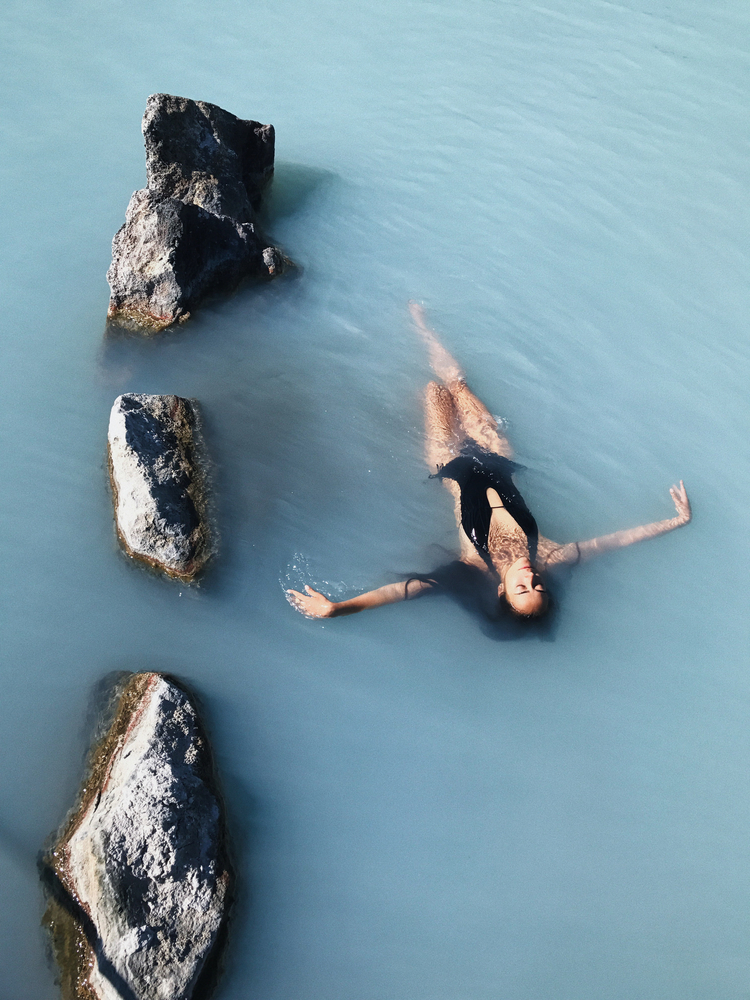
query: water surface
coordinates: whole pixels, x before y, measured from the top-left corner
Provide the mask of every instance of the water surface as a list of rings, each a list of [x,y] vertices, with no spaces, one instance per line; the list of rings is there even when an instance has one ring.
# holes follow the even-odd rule
[[[39,924],[43,903],[35,865],[39,849],[73,800],[90,727],[92,691],[111,670],[171,670],[200,693],[223,775],[243,887],[219,998],[404,998],[488,1000],[684,1000],[747,997],[750,966],[747,612],[748,252],[747,11],[740,4],[562,2],[390,2],[349,8],[335,2],[66,4],[38,2],[11,3],[2,39],[3,325],[3,673],[0,829],[2,997],[45,1000],[58,996]],[[480,396],[506,420],[526,471],[519,483],[545,534],[567,542],[671,515],[669,484],[683,477],[695,509],[689,528],[579,568],[558,594],[554,629],[543,637],[498,643],[459,607],[442,597],[331,622],[309,622],[290,610],[282,591],[290,580],[346,596],[442,561],[456,542],[450,504],[423,464],[420,393],[430,373],[405,307],[418,297]],[[150,340],[103,336],[111,239],[145,174],[140,121],[148,94],[158,90],[206,100],[277,126],[277,168],[266,228],[301,266],[299,275],[207,304],[188,325]],[[222,552],[198,589],[175,586],[137,569],[117,551],[104,466],[110,404],[120,392],[172,392],[200,399],[213,467]]]

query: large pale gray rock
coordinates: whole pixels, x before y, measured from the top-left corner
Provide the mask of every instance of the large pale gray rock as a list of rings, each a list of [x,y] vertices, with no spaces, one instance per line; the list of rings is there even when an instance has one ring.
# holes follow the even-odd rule
[[[188,1000],[199,981],[202,993],[220,947],[230,885],[230,871],[225,857],[224,824],[207,740],[190,699],[173,681],[157,673],[132,674],[121,689],[110,727],[90,753],[89,770],[77,803],[44,861],[50,900],[44,921],[50,931],[65,1000]]]
[[[127,553],[176,578],[189,582],[200,572],[211,553],[207,510],[205,476],[198,436],[196,408],[192,401],[172,395],[152,395],[129,393],[118,396],[111,410],[108,435],[109,466],[115,506],[115,520],[119,539]]]
[[[143,329],[156,331],[185,318],[205,294],[236,285],[245,275],[274,276],[289,262],[277,248],[270,246],[258,228],[256,216],[264,187],[274,171],[274,127],[240,119],[214,105],[164,94],[149,96],[142,126],[146,149],[147,187],[134,193],[128,206],[125,224],[113,239],[113,259],[107,276],[111,290],[108,318]]]

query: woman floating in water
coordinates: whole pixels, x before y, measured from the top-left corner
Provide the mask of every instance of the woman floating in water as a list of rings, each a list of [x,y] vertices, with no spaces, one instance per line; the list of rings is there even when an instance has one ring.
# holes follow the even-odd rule
[[[425,393],[426,460],[454,497],[460,541],[460,560],[434,573],[387,585],[345,601],[333,602],[307,585],[305,594],[290,589],[287,593],[291,603],[303,614],[317,618],[335,617],[418,597],[432,591],[491,592],[494,605],[520,618],[538,618],[548,610],[549,601],[544,579],[549,569],[574,565],[602,553],[661,535],[689,522],[692,514],[683,482],[669,490],[678,516],[578,543],[557,544],[539,534],[535,520],[513,482],[512,447],[487,409],[467,386],[462,370],[426,325],[422,307],[412,302],[410,310],[419,331],[428,346],[432,368],[442,383],[430,382]]]

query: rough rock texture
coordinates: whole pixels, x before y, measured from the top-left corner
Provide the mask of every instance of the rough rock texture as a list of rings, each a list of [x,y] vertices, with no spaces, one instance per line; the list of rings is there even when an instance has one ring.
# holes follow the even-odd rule
[[[192,401],[172,395],[150,395],[129,393],[117,397],[111,411],[108,436],[109,467],[115,506],[115,519],[119,538],[127,553],[187,583],[197,575],[211,554],[206,506],[204,476],[200,463],[200,450],[197,444],[196,412]]]
[[[169,679],[153,672],[130,675],[117,700],[113,720],[102,740],[91,751],[88,774],[76,806],[44,861],[45,880],[51,897],[44,921],[50,931],[65,1000],[185,1000],[195,992],[203,993],[221,941],[230,880],[224,849],[224,829],[207,740],[186,692]]]
[[[186,317],[205,294],[234,285],[246,275],[272,276],[280,272],[287,260],[279,250],[269,245],[257,228],[256,216],[263,188],[274,171],[274,130],[271,125],[242,120],[212,104],[157,93],[149,97],[142,125],[146,149],[147,187],[133,194],[127,210],[125,223],[113,239],[113,260],[107,275],[111,290],[108,318],[143,329],[158,330]]]

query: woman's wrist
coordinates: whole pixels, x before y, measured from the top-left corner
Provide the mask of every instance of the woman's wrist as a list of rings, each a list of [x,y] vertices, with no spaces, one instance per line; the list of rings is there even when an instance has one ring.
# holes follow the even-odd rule
[[[328,617],[335,617],[344,616],[355,613],[361,610],[363,606],[357,598],[352,599],[340,602],[331,602],[331,608]]]

